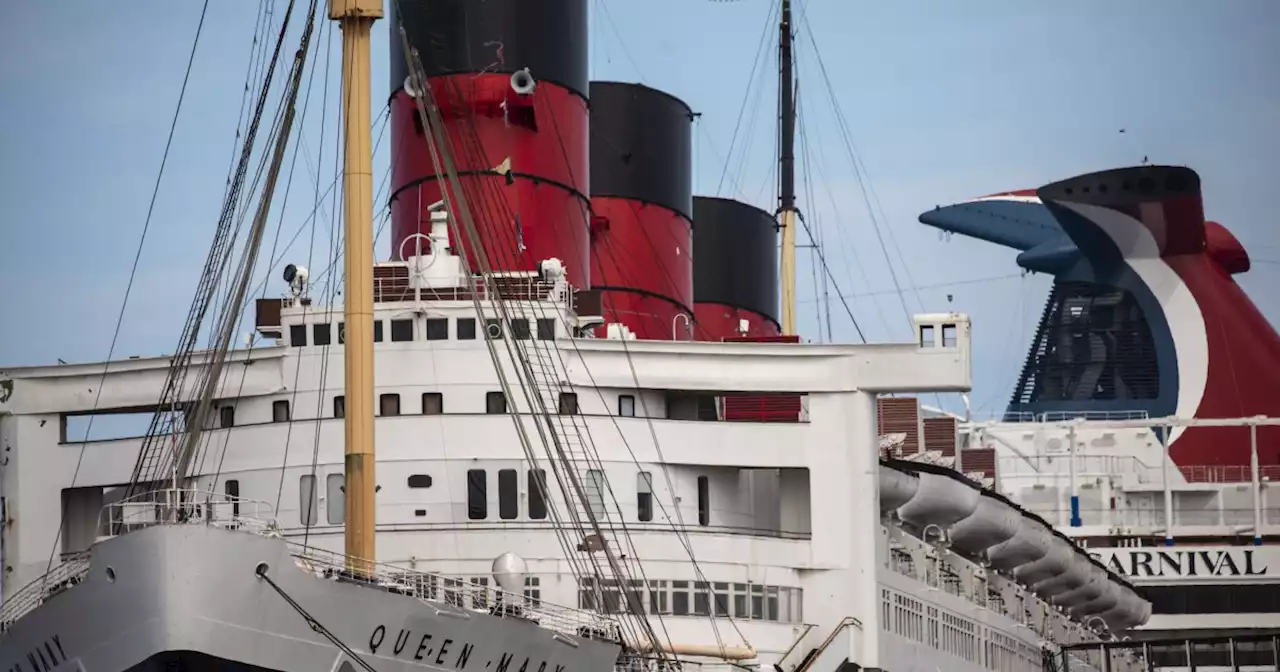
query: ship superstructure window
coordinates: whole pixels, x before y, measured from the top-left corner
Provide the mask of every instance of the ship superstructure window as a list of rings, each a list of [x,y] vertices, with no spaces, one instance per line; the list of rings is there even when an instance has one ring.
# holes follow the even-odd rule
[[[538,318],[536,322],[538,339],[543,340],[554,340],[556,336],[556,322],[554,318]]]
[[[273,422],[290,422],[290,405],[288,400],[277,400],[272,403]]]
[[[427,415],[439,415],[443,413],[443,402],[442,393],[438,392],[427,392],[422,394],[422,414]]]
[[[413,320],[409,319],[393,319],[391,322],[391,342],[405,342],[413,340]]]
[[[530,469],[527,473],[528,501],[528,517],[533,520],[544,520],[547,516],[547,511],[545,495],[546,491],[546,482],[545,469]]]
[[[400,397],[398,393],[384,393],[379,396],[380,415],[385,416],[396,416],[400,415]]]
[[[606,483],[603,471],[599,470],[589,470],[586,472],[585,487],[585,493],[588,505],[598,518],[603,517],[605,513],[605,493]]]
[[[290,325],[290,345],[294,347],[302,347],[307,345],[307,332],[306,325]]]
[[[232,516],[237,518],[240,514],[240,484],[238,480],[232,479],[225,481],[224,488],[225,494],[227,498],[231,503]]]
[[[459,340],[474,340],[476,337],[476,322],[475,318],[458,318],[456,322],[456,338]]]
[[[498,474],[499,519],[510,520],[517,518],[519,512],[518,499],[518,475],[516,469],[500,469]]]
[[[426,329],[426,340],[448,340],[448,324],[449,320],[446,318],[427,318],[425,323]]]
[[[331,324],[325,323],[323,324],[316,324],[312,325],[313,344],[319,346],[331,345]]]
[[[957,346],[957,326],[953,324],[944,324],[942,327],[942,346],[946,348],[952,348]]]
[[[527,604],[531,607],[539,607],[541,604],[540,577],[526,577],[524,589],[523,593]]]
[[[652,521],[653,515],[653,501],[652,474],[649,472],[639,472],[637,480],[637,501],[638,517],[641,522],[648,522]]]
[[[333,397],[333,418],[345,418],[345,396],[341,395]]]
[[[408,487],[418,489],[431,487],[432,483],[432,479],[430,475],[424,474],[412,474],[407,479],[407,483]]]
[[[496,318],[487,318],[485,321],[485,333],[487,338],[491,340],[497,340],[503,338],[501,320]]]
[[[235,426],[235,407],[231,405],[224,405],[219,408],[219,428],[229,428]]]
[[[618,613],[619,608],[625,608],[623,599],[629,599],[647,613],[678,616],[704,616],[710,614],[718,617],[788,623],[803,622],[801,603],[804,594],[800,588],[757,584],[718,582],[694,582],[686,580],[655,580],[631,582],[624,590],[631,595],[625,598],[623,583],[612,579],[598,580],[592,577],[582,577],[579,586],[579,607],[583,609],[600,610],[606,613]],[[759,601],[753,604],[753,596],[759,596]]]
[[[318,521],[318,493],[316,485],[316,479],[314,475],[307,474],[300,477],[299,487],[300,501],[300,524],[304,526],[314,526]]]
[[[482,469],[472,469],[467,471],[467,504],[468,518],[472,520],[482,520],[487,518],[487,472]]]
[[[707,476],[699,476],[697,479],[697,492],[698,524],[701,526],[708,526],[710,517],[709,488],[709,480]]]
[[[933,325],[921,325],[919,328],[919,346],[925,348],[931,348],[935,346],[935,329]]]
[[[619,395],[618,402],[618,415],[624,417],[635,417],[635,397],[632,395]]]
[[[375,320],[373,324],[373,340],[376,342],[381,342],[384,340],[383,329],[383,320]]]
[[[486,395],[486,413],[491,414],[504,414],[508,411],[505,397],[502,392],[488,392]]]
[[[338,344],[345,344],[345,322],[336,322],[337,330],[337,340]]]
[[[559,394],[558,409],[559,414],[564,415],[575,415],[579,413],[578,402],[578,397],[576,393],[568,392],[562,392]]]
[[[512,339],[527,340],[531,338],[531,332],[528,318],[513,318],[510,323],[510,330]]]
[[[329,524],[335,525],[344,523],[345,517],[345,474],[337,473],[326,475],[326,517]]]

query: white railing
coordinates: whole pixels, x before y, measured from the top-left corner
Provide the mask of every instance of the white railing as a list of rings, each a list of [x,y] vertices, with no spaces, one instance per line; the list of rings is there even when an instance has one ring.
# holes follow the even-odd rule
[[[48,600],[81,582],[88,573],[90,564],[88,552],[65,557],[60,564],[44,575],[28,584],[6,599],[0,609],[0,633],[6,632],[13,623]]]
[[[214,492],[190,489],[165,489],[145,492],[104,506],[99,515],[97,539],[101,540],[158,525],[191,524],[202,524],[233,530],[242,530],[262,534],[273,533],[278,529],[274,517],[274,507],[264,502],[230,496]]]

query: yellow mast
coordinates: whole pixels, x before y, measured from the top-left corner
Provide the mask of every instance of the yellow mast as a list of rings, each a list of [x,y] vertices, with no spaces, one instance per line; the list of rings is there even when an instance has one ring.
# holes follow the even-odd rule
[[[329,0],[329,18],[340,22],[343,44],[342,98],[344,107],[344,211],[345,233],[344,258],[345,352],[345,551],[354,574],[370,574],[376,557],[374,409],[373,352],[373,213],[370,81],[370,36],[372,24],[383,15],[382,0]]]
[[[784,335],[796,335],[796,235],[797,213],[795,191],[794,146],[796,118],[796,108],[792,49],[791,0],[782,0],[779,30],[779,170],[780,228],[782,235],[779,269],[781,284],[781,328]]]

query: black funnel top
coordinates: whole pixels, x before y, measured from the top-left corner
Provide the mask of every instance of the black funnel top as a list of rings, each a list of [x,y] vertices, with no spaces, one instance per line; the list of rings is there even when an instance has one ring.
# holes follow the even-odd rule
[[[774,217],[759,208],[731,199],[698,196],[693,199],[694,221],[694,303],[718,303],[753,311],[777,322],[779,313],[777,232]]]
[[[665,207],[693,220],[692,171],[692,112],[684,102],[664,92],[638,84],[610,82],[590,82],[590,175],[591,197],[608,196],[632,199]]]

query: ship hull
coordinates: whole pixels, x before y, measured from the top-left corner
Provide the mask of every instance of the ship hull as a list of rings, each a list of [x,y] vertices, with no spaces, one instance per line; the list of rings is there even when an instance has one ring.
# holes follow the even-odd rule
[[[428,668],[469,672],[581,672],[613,669],[619,646],[559,632],[521,618],[503,617],[424,600],[374,587],[325,578],[302,569],[284,540],[206,526],[155,526],[99,543],[79,580],[9,625],[0,640],[0,671],[33,672],[79,669],[106,672],[156,668],[179,660],[184,667],[283,670],[356,670],[362,666],[308,622],[308,617],[379,672]],[[267,580],[258,575],[264,562]]]

